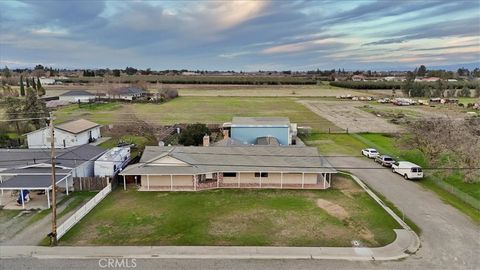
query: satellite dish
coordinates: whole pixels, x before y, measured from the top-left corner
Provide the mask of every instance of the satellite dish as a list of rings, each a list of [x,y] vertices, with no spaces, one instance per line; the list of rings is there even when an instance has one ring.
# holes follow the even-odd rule
[[[165,146],[165,145],[164,141],[159,141],[158,144],[158,146]]]

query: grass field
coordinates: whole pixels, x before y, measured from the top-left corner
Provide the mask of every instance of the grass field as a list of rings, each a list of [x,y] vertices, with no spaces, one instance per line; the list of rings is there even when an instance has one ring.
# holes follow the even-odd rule
[[[151,123],[160,124],[189,123],[221,123],[231,121],[233,116],[244,116],[289,117],[292,122],[310,126],[317,129],[328,130],[329,127],[334,127],[333,123],[315,114],[302,105],[296,102],[294,98],[283,97],[279,98],[231,97],[219,97],[215,98],[207,97],[180,97],[162,104],[146,104],[142,103],[132,104],[112,103],[80,107],[77,105],[72,105],[60,108],[55,114],[58,122],[82,117],[102,124],[117,123],[128,121],[127,114],[131,113],[135,114],[137,118]]]
[[[367,246],[383,246],[393,241],[395,237],[393,229],[400,228],[398,224],[358,186],[351,179],[339,177],[333,180],[334,185],[332,189],[323,191],[277,190],[233,190],[228,189],[198,192],[194,193],[180,192],[169,193],[163,192],[145,192],[116,190],[105,199],[61,240],[61,245],[223,245],[294,246],[351,246],[351,240],[358,240]]]

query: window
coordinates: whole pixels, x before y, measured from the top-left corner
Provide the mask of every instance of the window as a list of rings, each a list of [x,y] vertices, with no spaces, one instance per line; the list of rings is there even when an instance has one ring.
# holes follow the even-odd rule
[[[225,177],[235,177],[238,175],[234,172],[224,172],[223,175]]]
[[[263,172],[261,173],[255,173],[255,177],[260,177],[265,178],[263,177],[268,177],[268,173]]]

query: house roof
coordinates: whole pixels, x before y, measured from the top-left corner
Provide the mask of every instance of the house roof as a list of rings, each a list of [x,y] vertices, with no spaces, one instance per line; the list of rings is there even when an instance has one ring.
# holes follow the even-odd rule
[[[40,189],[44,189],[51,188],[51,175],[17,175],[8,179],[0,184],[0,189],[36,189],[34,188]],[[62,181],[68,176],[64,175],[56,175],[55,178],[57,184]]]
[[[280,145],[280,144],[277,138],[272,136],[266,136],[262,137],[258,137],[256,140],[256,145]]]
[[[216,142],[212,143],[212,146],[224,146],[222,147],[231,146],[243,146],[247,145],[238,140],[236,140],[232,138],[228,137]]]
[[[96,159],[99,156],[107,151],[106,149],[96,146],[87,144],[76,147],[73,147],[69,150],[56,157],[56,165],[64,167],[74,168],[78,166],[87,161]]]
[[[50,164],[50,149],[0,149],[0,168],[9,169],[21,168],[26,166],[30,166],[40,164]],[[56,155],[57,155],[56,160],[58,166],[73,168],[83,163],[96,157],[106,151],[106,150],[97,146],[90,145],[83,145],[74,147],[59,149],[55,149]],[[35,167],[35,169],[31,167],[29,168],[19,169],[25,171],[23,172],[44,170],[44,168]],[[1,171],[5,173],[5,170]]]
[[[137,87],[119,87],[121,88],[116,88],[114,91],[115,94],[127,95],[142,94],[147,92],[142,89]]]
[[[92,93],[84,90],[73,90],[66,92],[60,95],[61,96],[94,96],[96,95]]]
[[[51,166],[47,167],[31,167],[19,169],[9,169],[1,171],[0,170],[0,175],[51,175]],[[56,174],[63,175],[69,174],[71,171],[71,169],[68,169],[56,168]]]
[[[50,149],[0,149],[0,168],[16,168],[31,165],[47,162],[50,158]],[[56,149],[57,155],[63,153],[69,149]]]
[[[74,134],[77,134],[91,129],[100,126],[99,124],[83,119],[79,119],[77,120],[76,120],[60,124],[55,126],[55,128]]]
[[[120,174],[125,175],[166,174],[195,174],[220,171],[256,172],[260,171],[267,172],[337,172],[323,157],[319,156],[316,148],[312,147],[272,146],[248,146],[226,147],[211,146],[209,147],[185,147],[181,146],[173,147],[147,146],[141,159],[139,164],[129,166]],[[159,164],[158,160],[167,156],[174,158],[187,164],[178,165],[166,164]]]
[[[289,118],[285,117],[233,117],[232,122],[232,127],[237,126],[286,126],[290,125],[290,123]]]

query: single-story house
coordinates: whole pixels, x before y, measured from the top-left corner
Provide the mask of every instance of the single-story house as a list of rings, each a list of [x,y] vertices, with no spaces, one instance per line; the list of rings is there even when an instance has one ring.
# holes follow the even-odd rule
[[[194,191],[215,188],[271,188],[306,189],[325,189],[331,186],[331,175],[337,172],[324,157],[319,156],[316,148],[312,147],[280,146],[260,146],[234,146],[230,147],[218,146],[199,147],[169,146],[147,146],[144,151],[139,163],[127,166],[119,175],[124,176],[124,184],[126,189],[125,176],[132,176],[140,180],[141,187],[139,191],[172,191],[181,190]]]
[[[90,92],[82,90],[73,90],[64,93],[59,96],[59,100],[62,101],[66,101],[72,103],[76,103],[80,102],[83,103],[88,102],[91,100],[95,99],[96,95]]]
[[[122,87],[111,90],[107,95],[107,97],[115,99],[133,100],[146,96],[147,92],[144,90],[140,88],[136,87]]]
[[[296,124],[291,124],[287,117],[234,117],[231,123],[225,123],[223,127],[230,130],[228,135],[233,139],[247,145],[254,145],[259,143],[263,144],[266,142],[265,138],[275,138],[266,141],[272,141],[274,140],[280,145],[291,145],[293,141],[292,138],[296,136]]]
[[[55,126],[55,148],[65,148],[77,146],[90,143],[101,137],[101,130],[100,132],[101,125],[84,119],[76,120],[60,124]],[[51,132],[49,127],[44,127],[46,128],[39,129],[26,134],[27,138],[28,148],[51,148]]]
[[[0,189],[2,196],[5,191],[32,191],[37,190],[44,191],[47,198],[47,207],[50,208],[50,200],[49,193],[52,189],[52,184],[51,163],[49,151],[37,149],[0,149]],[[64,188],[68,196],[69,190],[73,190],[73,177],[94,177],[94,161],[106,151],[105,149],[88,144],[71,148],[56,150],[56,183],[60,188]],[[21,201],[24,208],[25,208],[25,202]]]

